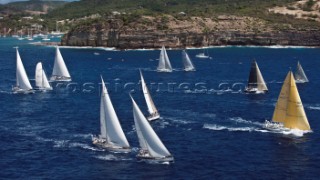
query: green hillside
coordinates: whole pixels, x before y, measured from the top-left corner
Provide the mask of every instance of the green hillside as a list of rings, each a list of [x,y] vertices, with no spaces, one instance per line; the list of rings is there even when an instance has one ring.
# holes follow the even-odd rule
[[[142,15],[148,15],[155,16],[165,14],[170,14],[175,16],[179,13],[182,12],[186,13],[186,16],[194,16],[214,18],[220,15],[225,15],[248,16],[262,19],[272,24],[278,24],[280,27],[283,24],[288,24],[296,28],[319,28],[319,23],[311,19],[307,20],[296,19],[291,15],[283,15],[271,13],[267,9],[277,6],[287,6],[291,3],[297,2],[297,0],[236,0],[238,1],[230,0],[83,0],[81,1],[69,3],[50,12],[47,16],[50,19],[67,19],[78,18],[98,13],[102,16],[109,16],[114,10],[127,15],[121,15],[124,16],[128,16],[128,14],[132,14],[136,17]]]
[[[66,4],[66,2],[60,1],[48,1],[34,0],[30,0],[32,1],[17,2],[13,2],[8,4],[2,5],[0,5],[0,13],[3,14],[15,15],[22,14],[31,14],[28,11],[40,12],[45,13],[52,11],[53,9],[61,7]]]
[[[267,8],[270,7],[282,5],[296,1],[294,0],[239,0],[235,1],[221,0],[82,0],[82,1],[70,3],[61,8],[54,10],[48,15],[51,17],[67,18],[80,17],[88,15],[95,13],[107,13],[113,11],[137,12],[143,14],[160,14],[158,13],[172,14],[182,12],[192,15],[210,16],[214,14],[225,14],[248,15],[256,15],[260,13],[264,13]]]

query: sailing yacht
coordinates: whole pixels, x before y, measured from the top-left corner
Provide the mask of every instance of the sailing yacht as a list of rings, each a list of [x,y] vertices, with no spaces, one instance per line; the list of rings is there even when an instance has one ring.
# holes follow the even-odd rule
[[[56,49],[54,65],[52,75],[50,79],[52,81],[71,81],[71,77],[65,63],[58,46],[57,45]]]
[[[23,40],[24,39],[22,35],[22,30],[20,33],[20,38],[19,36],[18,40]]]
[[[185,50],[183,50],[182,53],[182,58],[184,67],[184,71],[195,71],[195,69],[193,64],[189,56]]]
[[[19,36],[17,32],[16,28],[14,28],[14,34],[11,36],[14,38],[19,38]]]
[[[263,77],[258,66],[257,62],[254,60],[251,65],[251,71],[250,71],[248,84],[245,90],[245,92],[250,93],[264,93],[268,91],[268,89],[265,82]]]
[[[208,54],[207,56],[205,53],[205,50],[203,50],[203,52],[196,55],[197,58],[206,59],[210,58]]]
[[[30,32],[30,30],[28,28],[28,33],[27,40],[31,41],[34,40],[32,33],[32,29],[31,31],[31,35]]]
[[[49,83],[41,62],[38,62],[36,66],[35,75],[35,80],[37,89],[44,91],[48,90],[52,90],[53,89]]]
[[[310,126],[303,107],[298,91],[293,74],[290,70],[283,84],[277,103],[274,112],[272,120],[274,122],[280,123],[283,127],[291,129],[308,130],[310,130]]]
[[[106,87],[102,77],[101,76],[102,86],[102,90],[100,104],[100,134],[98,137],[94,137],[93,140],[93,144],[113,152],[118,152],[127,153],[131,151],[130,146],[123,131],[118,118],[115,111],[110,98]]]
[[[160,115],[152,99],[149,91],[144,80],[141,70],[140,69],[140,73],[142,89],[145,99],[148,109],[149,115],[147,119],[150,121],[152,121],[160,118]]]
[[[309,82],[309,81],[299,61],[298,60],[297,69],[296,67],[296,72],[294,74],[294,78],[295,76],[296,83],[304,83]]]
[[[27,75],[24,67],[19,53],[18,48],[16,48],[16,82],[16,86],[12,88],[14,94],[20,93],[25,94],[34,93],[34,91],[31,85]]]
[[[160,53],[160,55],[159,62],[157,70],[160,72],[172,72],[172,67],[165,48],[163,45]]]
[[[140,146],[140,149],[137,158],[144,161],[154,162],[161,163],[169,163],[174,161],[174,158],[157,135],[147,120],[134,100],[130,95],[133,105],[133,113],[135,125],[136,130]]]
[[[47,36],[49,35],[44,35],[42,39],[44,41],[50,41],[51,39]]]
[[[50,39],[48,35],[48,29],[47,27],[45,35],[42,35],[42,40],[45,41],[50,41]]]

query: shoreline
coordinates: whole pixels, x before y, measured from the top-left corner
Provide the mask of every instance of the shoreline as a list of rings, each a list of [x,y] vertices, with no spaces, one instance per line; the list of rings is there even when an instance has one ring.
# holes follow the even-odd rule
[[[219,46],[210,46],[196,47],[176,48],[165,48],[168,50],[181,50],[185,49],[190,50],[206,49],[225,48],[260,48],[279,49],[313,49],[320,48],[319,46],[290,46],[284,45],[286,46],[280,45],[263,46],[253,45],[223,45]],[[115,47],[111,47],[93,46],[60,46],[60,44],[62,43],[56,42],[49,42],[41,43],[43,42],[38,42],[36,43],[31,43],[29,44],[36,45],[50,47],[52,47],[59,46],[59,48],[72,49],[92,49],[110,51],[148,51],[161,50],[161,48],[155,48],[125,49],[119,49]]]

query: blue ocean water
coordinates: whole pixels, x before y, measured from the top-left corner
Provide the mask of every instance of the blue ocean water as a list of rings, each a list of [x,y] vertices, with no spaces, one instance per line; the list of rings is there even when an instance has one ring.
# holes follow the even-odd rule
[[[175,71],[171,73],[156,73],[159,51],[108,51],[100,49],[80,49],[60,48],[61,52],[68,67],[73,80],[72,84],[53,84],[55,89],[51,92],[26,95],[14,95],[9,92],[15,83],[15,46],[19,46],[20,54],[30,80],[34,78],[35,64],[41,60],[48,76],[52,71],[55,51],[53,47],[35,46],[26,41],[20,41],[10,38],[1,38],[0,43],[0,101],[1,105],[0,114],[0,177],[4,179],[68,179],[189,179],[235,178],[296,179],[317,179],[319,174],[320,146],[320,124],[318,120],[320,113],[320,98],[317,92],[320,87],[319,69],[320,65],[320,50],[316,48],[267,48],[245,47],[224,47],[207,49],[212,59],[198,59],[194,56],[204,50],[197,49],[187,50],[197,70],[193,72],[182,72],[181,52],[177,50],[167,50]],[[310,81],[305,84],[297,84],[313,132],[301,135],[277,133],[264,129],[264,120],[270,120],[284,79],[291,66],[294,71],[298,59],[301,63]],[[151,165],[137,161],[135,157],[139,147],[134,125],[132,107],[128,93],[131,92],[143,112],[148,113],[139,84],[139,69],[141,69],[162,118],[151,125],[175,158],[175,163],[169,165],[155,164]],[[113,154],[91,145],[91,136],[99,133],[100,74],[108,84],[110,96],[129,142],[134,150],[128,154]],[[241,92],[248,77],[252,58],[256,59],[269,89],[269,94],[249,95]]]

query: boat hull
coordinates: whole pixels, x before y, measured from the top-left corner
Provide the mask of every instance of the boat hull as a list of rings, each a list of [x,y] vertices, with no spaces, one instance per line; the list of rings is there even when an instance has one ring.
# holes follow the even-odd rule
[[[72,80],[71,77],[57,76],[52,76],[50,79],[50,81],[65,82],[70,82]]]
[[[94,137],[93,142],[94,145],[107,150],[111,152],[122,153],[127,153],[131,152],[131,148],[129,147],[123,147],[117,146],[110,144],[108,144],[105,140],[96,138],[95,139]]]
[[[268,92],[268,90],[259,90],[256,88],[247,88],[243,91],[246,93],[251,94],[264,94]]]
[[[184,71],[197,71],[193,68],[185,68]]]
[[[15,94],[32,94],[36,92],[32,89],[27,90],[25,89],[21,89],[17,87],[15,87],[12,89],[14,95]]]
[[[160,118],[160,115],[158,114],[154,114],[156,115],[150,115],[147,119],[148,121],[152,121],[156,120]]]
[[[174,160],[173,156],[159,157],[144,156],[139,154],[136,156],[138,160],[152,163],[173,163],[174,161]]]
[[[307,83],[308,81],[297,79],[294,81],[297,83]]]
[[[200,55],[196,55],[197,58],[204,59],[208,59],[210,57],[208,56]]]

